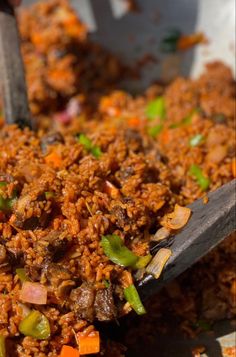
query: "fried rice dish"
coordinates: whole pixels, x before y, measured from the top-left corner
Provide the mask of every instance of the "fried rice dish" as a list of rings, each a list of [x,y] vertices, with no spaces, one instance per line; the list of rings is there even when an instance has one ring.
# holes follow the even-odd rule
[[[194,266],[171,283],[144,305],[138,294],[137,283],[148,271],[158,278],[171,253],[170,238],[188,223],[192,211],[186,206],[198,198],[207,197],[207,192],[218,188],[236,177],[235,136],[235,82],[229,68],[220,62],[209,63],[203,74],[196,80],[179,77],[168,85],[154,84],[141,95],[134,96],[118,88],[120,77],[132,72],[110,53],[87,38],[87,29],[65,0],[51,0],[38,3],[20,14],[19,23],[31,111],[39,124],[37,132],[4,125],[4,117],[0,116],[0,357],[75,357],[91,355],[114,357],[125,357],[127,348],[138,343],[151,343],[154,330],[168,331],[165,314],[170,314],[178,319],[178,326],[188,335],[193,336],[217,320],[236,317],[235,237],[234,233]],[[100,326],[116,320],[132,311],[140,316],[128,319],[126,336],[119,342],[106,338]],[[165,242],[157,253],[155,265],[150,248],[159,241]]]

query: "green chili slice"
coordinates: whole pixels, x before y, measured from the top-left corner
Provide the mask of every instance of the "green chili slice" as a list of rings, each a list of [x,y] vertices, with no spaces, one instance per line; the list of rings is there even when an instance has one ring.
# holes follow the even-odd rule
[[[203,191],[207,190],[210,184],[210,179],[204,175],[201,169],[198,165],[194,164],[192,165],[191,166],[189,172],[196,180],[198,184],[202,190]]]
[[[137,262],[136,263],[133,268],[136,269],[141,269],[146,267],[152,258],[152,255],[151,254],[147,254],[149,255],[139,257]]]
[[[101,244],[105,254],[112,262],[118,265],[127,267],[132,266],[134,266],[138,260],[138,257],[130,250],[125,246],[122,240],[119,236],[113,234],[113,235],[102,236]]]
[[[91,152],[94,157],[98,159],[102,154],[102,153],[101,149],[97,146],[93,146],[91,150]]]
[[[54,192],[48,191],[45,192],[45,197],[47,200],[50,199],[54,198],[55,194],[54,196]]]
[[[133,309],[138,315],[142,315],[146,313],[145,307],[143,305],[140,298],[136,288],[132,283],[131,285],[124,289],[124,294],[125,298],[130,304]]]
[[[155,138],[162,130],[163,129],[163,125],[161,124],[159,124],[153,127],[148,128],[148,134],[153,137]]]
[[[147,107],[146,108],[146,115],[149,120],[152,120],[158,118],[161,120],[165,119],[166,115],[165,101],[163,97],[161,95],[154,100],[148,103]]]
[[[91,140],[84,134],[80,134],[78,137],[78,140],[80,144],[82,144],[85,149],[89,152],[96,158],[98,159],[102,154],[102,152],[100,148],[98,146],[94,145],[93,144]]]
[[[50,337],[50,325],[48,319],[41,313],[39,311],[33,310],[22,320],[19,326],[19,331],[26,336],[30,336],[34,338],[42,340],[46,339]]]
[[[29,280],[27,276],[24,268],[17,268],[16,270],[16,274],[17,274],[22,283],[26,281],[30,281]]]
[[[4,197],[1,193],[1,188],[7,186],[7,182],[3,181],[1,182],[0,183],[0,211],[6,212],[11,210],[13,205],[15,201],[16,196],[15,192],[14,195],[10,198],[4,198]]]
[[[110,280],[106,279],[103,280],[103,281],[105,288],[109,288],[111,284]]]
[[[5,337],[1,335],[0,336],[0,357],[6,357],[6,352],[5,341]]]
[[[190,139],[189,143],[191,147],[193,147],[197,146],[201,143],[203,142],[204,138],[202,134],[198,134],[194,136]]]
[[[180,122],[169,125],[171,126],[168,127],[172,129],[182,127],[188,125],[192,123],[192,118],[194,113],[196,113],[196,109],[194,110],[187,116],[183,118]]]

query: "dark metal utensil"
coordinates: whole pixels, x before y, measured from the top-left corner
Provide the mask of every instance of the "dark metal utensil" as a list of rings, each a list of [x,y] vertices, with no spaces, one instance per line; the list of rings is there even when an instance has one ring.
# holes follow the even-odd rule
[[[231,233],[236,230],[236,180],[233,180],[208,195],[209,199],[208,203],[204,204],[202,199],[197,200],[190,205],[192,215],[188,223],[181,232],[175,236],[171,248],[172,254],[163,271],[160,279],[155,279],[150,275],[145,276],[139,283],[139,292],[142,300],[154,294],[169,281],[173,279],[179,275],[212,249]],[[156,251],[159,248],[157,244]]]
[[[7,0],[0,0],[0,81],[3,92],[4,106],[4,113],[5,119],[8,124],[16,124],[20,127],[28,126],[28,127],[32,128],[32,122],[29,111],[27,93],[24,72],[24,68],[20,50],[20,44],[18,30],[14,10],[8,3]]]

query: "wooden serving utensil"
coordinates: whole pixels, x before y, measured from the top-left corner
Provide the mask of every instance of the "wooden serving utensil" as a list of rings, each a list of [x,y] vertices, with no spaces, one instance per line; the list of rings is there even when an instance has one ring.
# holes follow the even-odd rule
[[[190,206],[192,213],[191,218],[185,227],[179,233],[175,235],[171,247],[172,255],[165,266],[160,278],[156,279],[151,275],[146,275],[139,283],[139,292],[142,299],[145,299],[154,294],[165,285],[183,272],[205,255],[225,238],[236,230],[236,178],[234,180],[224,185],[218,189],[208,194],[208,202],[204,203],[202,198],[195,201]],[[161,242],[154,247],[154,254],[160,247]]]
[[[20,127],[28,126],[28,127],[32,128],[32,120],[29,109],[23,62],[20,49],[20,42],[17,24],[14,10],[6,0],[0,0],[0,84],[2,89],[4,109],[4,116],[7,124],[16,124]]]

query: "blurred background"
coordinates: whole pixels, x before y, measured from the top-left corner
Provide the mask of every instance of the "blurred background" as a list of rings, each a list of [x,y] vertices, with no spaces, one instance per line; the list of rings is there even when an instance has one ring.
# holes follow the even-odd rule
[[[126,84],[129,90],[136,91],[144,89],[154,80],[159,79],[168,81],[180,74],[187,76],[196,77],[202,72],[204,64],[212,60],[221,60],[230,66],[235,74],[235,0],[177,0],[136,0],[135,2],[124,0],[71,0],[71,3],[88,27],[91,39],[103,45],[121,58],[130,65],[142,60],[144,64],[142,71],[141,80],[133,82],[129,80]],[[173,29],[185,34],[203,33],[205,41],[201,45],[190,48],[186,51],[175,53],[166,53],[160,50],[161,43]],[[24,5],[33,4],[35,0],[24,0]]]

